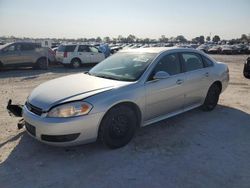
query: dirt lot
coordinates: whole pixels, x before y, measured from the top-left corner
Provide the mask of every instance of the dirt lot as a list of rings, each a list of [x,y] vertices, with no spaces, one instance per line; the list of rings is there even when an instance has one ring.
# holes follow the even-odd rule
[[[228,88],[221,96],[218,107],[213,112],[203,112],[197,109],[150,126],[140,129],[131,143],[126,147],[115,150],[110,150],[97,143],[69,148],[57,148],[42,144],[29,137],[23,130],[17,130],[16,125],[18,119],[10,117],[5,109],[8,99],[12,98],[15,102],[24,103],[29,92],[41,83],[54,78],[88,69],[73,70],[61,68],[53,68],[48,71],[20,70],[0,71],[0,182],[0,188],[37,187],[117,187],[187,187],[193,188],[210,187],[250,187],[250,80],[245,79],[242,75],[243,64],[247,56],[240,55],[234,56],[228,56],[214,55],[215,60],[226,62],[229,66],[231,80]]]

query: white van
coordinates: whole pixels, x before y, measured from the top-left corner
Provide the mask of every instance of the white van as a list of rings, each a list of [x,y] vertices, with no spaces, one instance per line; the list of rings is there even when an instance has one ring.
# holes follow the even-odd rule
[[[66,66],[70,65],[71,67],[76,68],[80,67],[82,64],[89,63],[98,63],[105,59],[105,55],[101,52],[95,47],[90,45],[82,44],[68,44],[64,45],[64,44],[59,46],[57,51],[56,52],[56,57],[57,61],[61,63]]]

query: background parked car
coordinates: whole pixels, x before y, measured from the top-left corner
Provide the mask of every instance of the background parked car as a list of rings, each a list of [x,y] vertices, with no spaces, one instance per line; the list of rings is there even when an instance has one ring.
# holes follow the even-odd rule
[[[209,48],[207,52],[211,54],[219,54],[221,51],[221,47],[219,46],[214,46],[210,48]]]
[[[238,51],[237,50],[234,46],[229,45],[225,45],[221,47],[221,53],[224,54],[231,54],[232,55],[233,54],[237,54]]]
[[[49,68],[48,67],[49,62],[55,61],[55,56],[48,47],[41,47],[41,45],[36,43],[26,42],[14,42],[16,43],[11,43],[3,45],[0,49],[0,65],[3,67],[8,67],[27,66],[31,66],[35,68],[45,69]]]
[[[248,46],[247,46],[243,44],[239,44],[234,46],[238,54],[246,54],[248,50]]]
[[[197,46],[197,50],[200,50],[206,53],[208,52],[209,46],[204,44],[200,45],[198,48]]]
[[[98,63],[105,59],[105,55],[101,52],[95,47],[90,45],[82,44],[68,44],[64,45],[61,45],[59,46],[57,51],[56,52],[56,59],[65,66],[69,66],[69,65],[73,68],[77,68],[84,64],[89,63]]]

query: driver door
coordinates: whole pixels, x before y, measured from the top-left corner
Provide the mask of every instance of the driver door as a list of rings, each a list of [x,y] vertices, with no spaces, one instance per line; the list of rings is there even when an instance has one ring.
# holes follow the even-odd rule
[[[162,58],[161,58],[154,68],[145,85],[146,89],[146,112],[145,121],[149,121],[162,116],[179,111],[183,109],[184,99],[184,92],[182,86],[185,80],[185,75],[182,71],[182,67],[177,53],[166,55]],[[164,79],[154,80],[154,74],[160,71],[167,72],[170,76]]]

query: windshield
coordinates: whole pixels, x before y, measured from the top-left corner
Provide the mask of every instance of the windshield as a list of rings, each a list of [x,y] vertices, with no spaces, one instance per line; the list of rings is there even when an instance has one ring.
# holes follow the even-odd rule
[[[7,43],[3,45],[0,45],[0,50],[6,47],[12,43]]]
[[[100,63],[94,67],[89,71],[89,74],[94,76],[123,81],[134,81],[138,80],[148,66],[156,55],[157,54],[149,53],[129,53],[121,52],[119,53],[114,55],[108,58]]]

